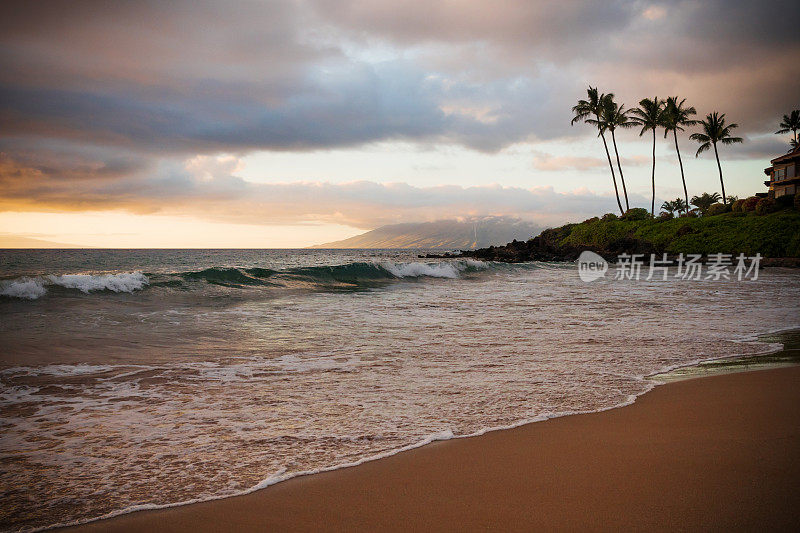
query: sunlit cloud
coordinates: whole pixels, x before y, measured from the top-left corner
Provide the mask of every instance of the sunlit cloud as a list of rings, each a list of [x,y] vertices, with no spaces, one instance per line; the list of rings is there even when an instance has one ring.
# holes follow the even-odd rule
[[[671,1],[483,2],[312,0],[237,3],[233,6],[217,2],[111,3],[79,0],[71,3],[9,2],[0,23],[0,210],[55,211],[120,210],[132,213],[187,213],[208,220],[253,224],[291,224],[307,220],[366,228],[380,223],[476,214],[515,214],[546,219],[577,218],[590,209],[601,210],[612,193],[610,180],[590,179],[592,194],[569,194],[548,188],[559,172],[601,172],[606,163],[601,150],[571,153],[569,147],[597,134],[588,127],[570,127],[568,111],[590,82],[614,93],[631,108],[643,96],[681,95],[703,114],[715,110],[727,113],[750,142],[728,154],[730,159],[767,160],[784,146],[771,136],[776,119],[797,105],[800,39],[795,27],[798,5],[790,1]],[[363,147],[384,143],[457,148],[490,157],[519,145],[529,149],[530,187],[491,187],[503,179],[503,169],[482,169],[463,179],[430,177],[430,183],[403,186],[404,176],[376,181],[365,171],[334,183],[322,173],[299,184],[280,179],[280,169],[260,183],[243,178],[242,159],[257,153],[345,153],[356,159]],[[625,167],[643,167],[643,156],[626,146],[619,151]],[[621,142],[639,142],[630,133]]]
[[[658,20],[662,18],[666,15],[666,10],[664,6],[658,5],[653,5],[648,7],[642,12],[642,16],[648,20],[653,21]]]
[[[582,171],[603,168],[607,168],[609,164],[607,159],[596,157],[555,156],[542,152],[538,152],[534,155],[533,164],[534,168],[541,171],[555,172],[569,170],[577,170]],[[621,158],[621,163],[626,166],[639,166],[648,164],[650,162],[649,158],[642,156],[635,156],[628,158]],[[616,164],[614,159],[611,164]]]
[[[68,181],[44,177],[7,159],[0,162],[7,173],[30,176],[24,181],[13,181],[14,187],[0,202],[0,210],[83,211],[122,209],[135,213],[179,213],[229,223],[273,225],[302,223],[308,221],[367,229],[390,223],[436,220],[464,216],[512,215],[546,224],[566,221],[569,217],[613,209],[614,202],[611,196],[583,190],[578,193],[558,193],[550,186],[527,188],[492,185],[466,187],[457,185],[413,186],[403,183],[379,183],[368,181],[341,183],[320,182],[252,183],[232,174],[240,165],[239,159],[229,155],[216,157],[195,157],[181,165],[166,165],[155,175],[148,174],[137,180],[121,180],[103,183],[92,180]]]

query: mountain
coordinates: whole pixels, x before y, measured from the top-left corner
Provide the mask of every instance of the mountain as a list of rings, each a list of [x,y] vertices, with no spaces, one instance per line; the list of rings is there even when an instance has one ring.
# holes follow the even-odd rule
[[[13,234],[7,233],[0,233],[0,249],[27,249],[50,248],[62,249],[81,248],[85,248],[84,246],[50,241]]]
[[[442,220],[430,222],[387,225],[347,239],[313,246],[310,248],[413,248],[436,249],[470,249],[503,244],[516,239],[526,240],[540,232],[542,228],[533,223],[512,217],[497,216],[454,220]]]

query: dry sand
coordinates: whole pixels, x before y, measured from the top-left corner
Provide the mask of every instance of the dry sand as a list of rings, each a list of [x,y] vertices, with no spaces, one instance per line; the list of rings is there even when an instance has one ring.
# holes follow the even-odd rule
[[[630,406],[594,414],[569,416],[475,437],[440,442],[359,466],[293,479],[245,496],[167,509],[135,513],[75,528],[79,531],[174,531],[197,533],[207,531],[360,531],[485,530],[513,531],[550,530],[633,530],[800,530],[800,366],[703,378],[659,386]]]

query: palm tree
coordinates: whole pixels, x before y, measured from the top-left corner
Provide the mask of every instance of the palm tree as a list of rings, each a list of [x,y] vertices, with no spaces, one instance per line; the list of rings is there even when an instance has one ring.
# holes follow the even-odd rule
[[[794,139],[792,139],[791,141],[790,139],[790,144],[791,150],[793,150],[800,146],[800,142]]]
[[[691,204],[696,206],[704,215],[710,206],[718,202],[721,198],[719,193],[704,193],[699,196],[693,196],[691,200]]]
[[[615,130],[618,128],[628,128],[636,126],[636,122],[628,116],[632,110],[626,110],[624,105],[619,105],[613,101],[613,94],[606,95],[600,121],[600,126],[605,129],[611,132],[612,142],[614,149],[625,201],[626,211],[630,209],[626,187],[615,138]]]
[[[624,212],[620,199],[613,166],[607,144],[604,134],[604,130],[601,126],[601,114],[605,105],[605,100],[609,98],[613,99],[613,95],[598,94],[598,89],[590,86],[587,90],[587,100],[579,100],[577,104],[572,109],[574,116],[571,121],[571,126],[577,122],[582,121],[595,125],[599,130],[599,135],[602,139],[611,172],[617,201],[620,211],[624,216]]]
[[[717,144],[720,143],[726,145],[743,142],[742,138],[731,136],[731,130],[737,128],[739,124],[733,123],[726,125],[725,120],[725,113],[721,114],[714,112],[707,115],[705,120],[699,121],[703,128],[704,133],[695,133],[690,136],[691,139],[701,143],[696,153],[696,158],[701,153],[713,146],[717,163],[721,185],[723,203],[727,205],[727,199],[725,193],[723,176],[718,154]]]
[[[667,98],[664,115],[665,139],[670,131],[673,133],[674,142],[680,168],[686,203],[688,205],[689,201],[688,192],[685,179],[684,170],[681,159],[677,137],[677,131],[684,131],[683,126],[692,126],[698,124],[699,121],[689,118],[697,113],[695,107],[684,107],[685,99],[678,100],[678,96]]]
[[[682,198],[677,198],[672,201],[665,201],[660,208],[672,214],[676,212],[680,213],[680,212],[688,210],[688,206]]]
[[[652,177],[652,192],[651,215],[654,215],[655,197],[655,178],[656,156],[656,129],[662,126],[664,111],[664,102],[655,96],[652,100],[647,98],[640,100],[638,108],[632,110],[632,114],[635,115],[635,123],[641,126],[640,137],[648,130],[652,130],[653,134]]]
[[[794,110],[788,115],[784,115],[782,121],[779,125],[779,129],[775,134],[785,134],[792,130],[793,136],[793,140],[795,144],[798,142],[797,134],[797,130],[800,129],[800,110]]]

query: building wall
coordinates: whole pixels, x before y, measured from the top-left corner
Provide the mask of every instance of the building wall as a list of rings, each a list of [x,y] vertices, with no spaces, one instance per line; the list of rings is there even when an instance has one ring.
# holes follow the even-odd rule
[[[776,198],[781,196],[788,195],[793,195],[797,193],[797,186],[793,184],[788,186],[776,186],[774,189],[774,195]]]
[[[767,169],[769,177],[769,188],[768,197],[773,198],[788,195],[795,195],[798,191],[798,185],[793,183],[791,184],[781,184],[781,182],[795,178],[800,176],[800,161],[789,161],[791,162],[780,164],[775,164],[771,169]]]

